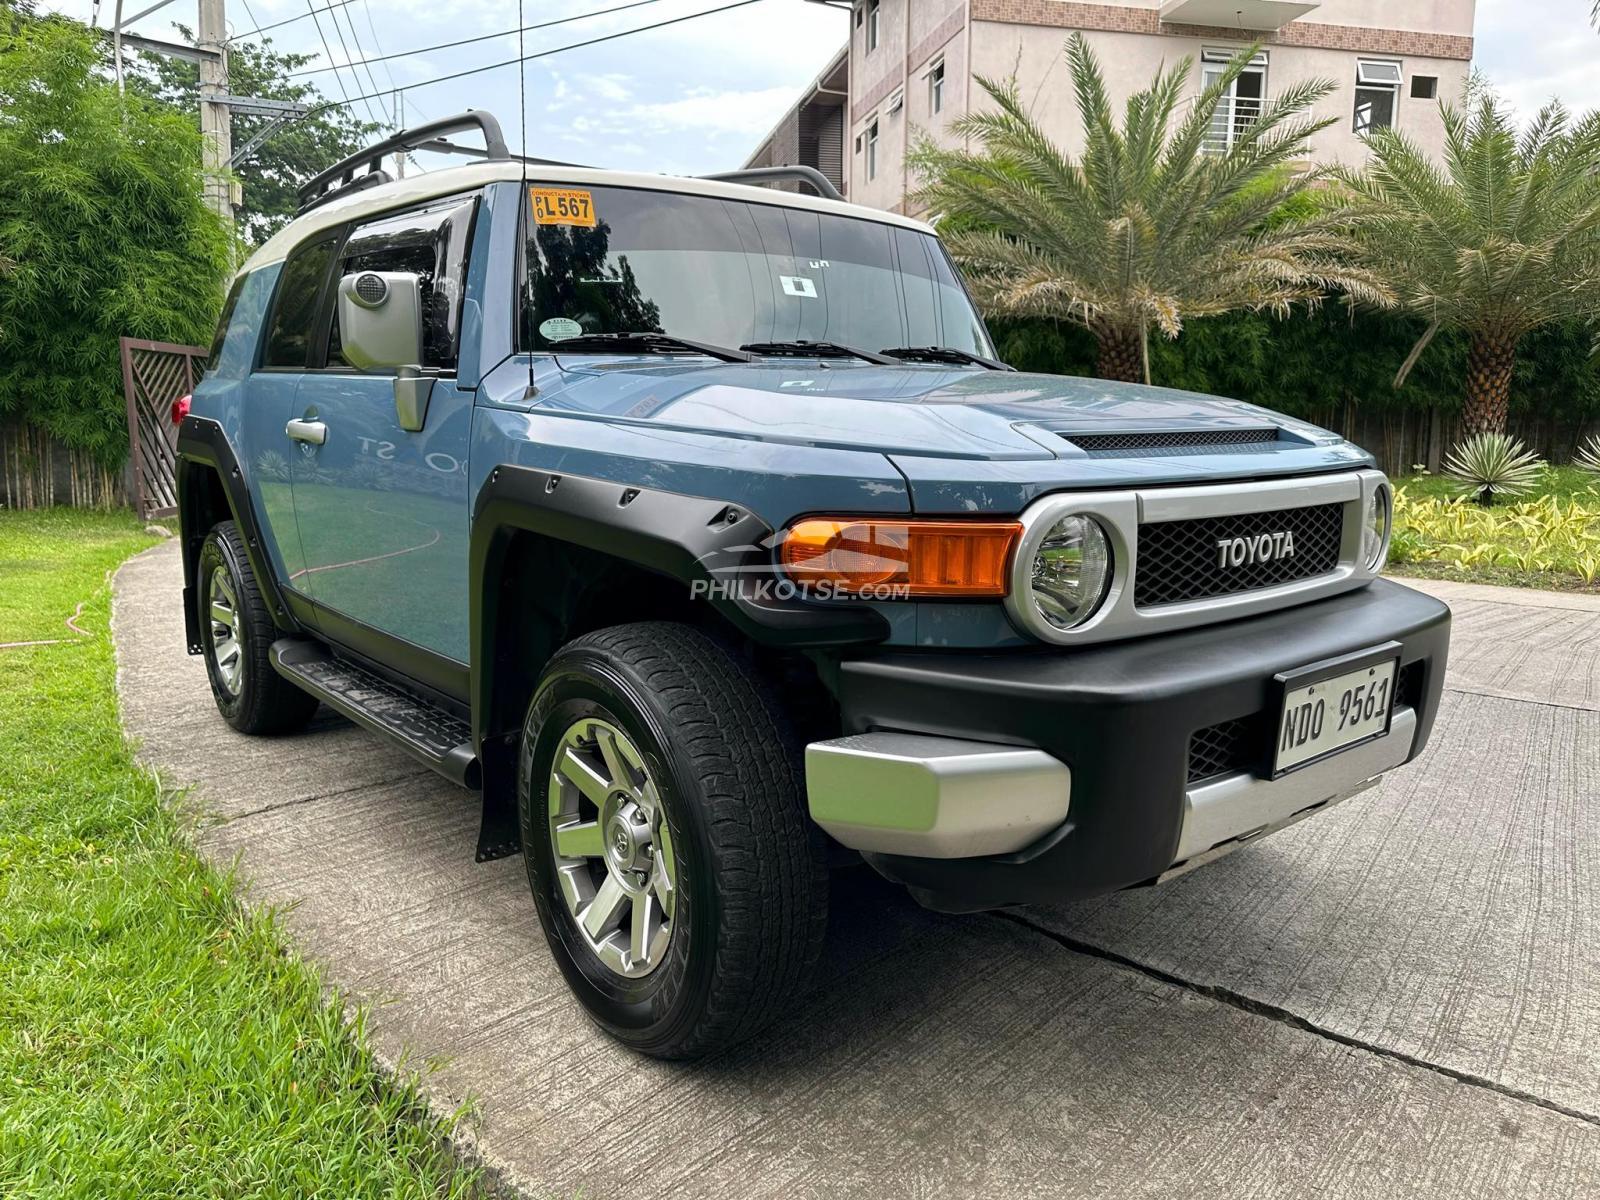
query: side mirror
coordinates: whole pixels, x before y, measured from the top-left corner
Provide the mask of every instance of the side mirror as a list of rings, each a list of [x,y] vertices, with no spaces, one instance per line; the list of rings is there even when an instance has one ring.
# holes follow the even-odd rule
[[[397,421],[401,429],[413,433],[424,429],[434,378],[423,374],[419,365],[422,357],[422,316],[420,279],[414,273],[366,271],[343,277],[338,286],[339,326],[342,352],[349,363],[361,370],[395,368],[394,394]]]
[[[361,371],[418,364],[422,362],[422,313],[420,279],[413,273],[364,271],[342,277],[338,286],[338,311],[341,348],[347,361]]]

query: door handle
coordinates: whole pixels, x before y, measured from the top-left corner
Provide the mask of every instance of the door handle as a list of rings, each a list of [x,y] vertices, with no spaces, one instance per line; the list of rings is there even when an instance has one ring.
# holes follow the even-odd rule
[[[327,435],[327,428],[324,422],[302,419],[290,419],[286,425],[286,434],[290,439],[319,446],[325,444]]]

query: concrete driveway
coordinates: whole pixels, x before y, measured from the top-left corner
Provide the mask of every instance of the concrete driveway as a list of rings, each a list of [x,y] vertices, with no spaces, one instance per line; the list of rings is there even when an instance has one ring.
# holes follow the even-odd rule
[[[759,1043],[691,1068],[639,1060],[594,1031],[568,996],[539,933],[519,858],[474,867],[475,801],[333,716],[296,738],[257,740],[234,735],[214,712],[200,660],[184,655],[177,546],[172,542],[134,559],[118,574],[114,617],[126,727],[171,785],[195,784],[205,853],[239,863],[257,902],[289,906],[287,926],[332,982],[374,1006],[372,1036],[387,1059],[440,1063],[426,1085],[446,1109],[472,1097],[477,1150],[509,1191],[583,1197],[1351,1196],[1600,1196],[1600,600],[1554,594],[1430,584],[1456,609],[1455,644],[1447,700],[1426,757],[1347,805],[1165,887],[1067,907],[956,919],[929,914],[863,871],[839,879],[828,956],[810,999]]]

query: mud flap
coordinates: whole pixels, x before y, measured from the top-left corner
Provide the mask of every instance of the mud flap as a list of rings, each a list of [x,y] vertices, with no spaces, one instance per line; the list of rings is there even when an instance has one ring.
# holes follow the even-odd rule
[[[483,863],[515,855],[521,850],[520,830],[517,807],[517,742],[514,734],[484,740],[479,755],[482,772],[482,814],[475,862]]]

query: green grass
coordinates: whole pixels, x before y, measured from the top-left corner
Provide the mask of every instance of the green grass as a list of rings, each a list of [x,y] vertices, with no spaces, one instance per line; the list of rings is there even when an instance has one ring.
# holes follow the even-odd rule
[[[1600,500],[1600,476],[1574,467],[1552,467],[1545,472],[1538,487],[1523,498],[1534,499],[1544,495],[1553,495],[1563,501],[1574,498]],[[1418,474],[1395,478],[1394,485],[1404,487],[1409,495],[1417,499],[1453,499],[1461,495],[1458,484],[1448,476],[1441,474]]]
[[[452,1197],[472,1195],[476,1180],[450,1159],[412,1084],[395,1083],[377,1069],[358,1020],[347,1026],[339,1001],[325,997],[317,973],[293,954],[272,915],[242,909],[230,881],[198,860],[157,781],[136,765],[118,732],[106,571],[152,540],[129,515],[0,512],[0,642],[65,637],[67,644],[0,650],[0,1196],[57,1197]],[[81,600],[88,639],[77,639],[63,624]]]

